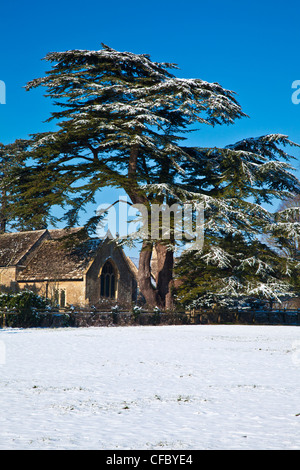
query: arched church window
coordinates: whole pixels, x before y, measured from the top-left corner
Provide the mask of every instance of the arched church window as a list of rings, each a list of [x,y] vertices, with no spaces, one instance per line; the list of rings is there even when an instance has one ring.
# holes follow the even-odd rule
[[[106,261],[102,269],[101,276],[101,296],[104,297],[111,298],[115,299],[116,293],[116,275],[115,270],[110,260]]]

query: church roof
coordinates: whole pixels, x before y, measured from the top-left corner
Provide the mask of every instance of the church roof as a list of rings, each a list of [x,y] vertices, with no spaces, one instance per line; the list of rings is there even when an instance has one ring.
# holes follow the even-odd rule
[[[0,235],[0,267],[18,267],[17,274],[17,281],[22,282],[52,280],[50,281],[63,280],[81,280],[95,257],[99,247],[104,241],[98,238],[90,238],[82,231],[82,227],[69,229],[48,229],[36,231],[6,233]],[[121,248],[122,255],[129,269],[136,278],[137,273],[137,269],[131,259],[126,256]]]
[[[5,233],[0,235],[0,267],[6,267],[15,266],[21,263],[24,258],[32,249],[41,238],[46,234],[47,230],[40,230],[36,231],[30,231],[11,233]]]
[[[75,228],[61,229],[49,229],[47,230],[52,240],[64,238],[70,235],[74,235],[83,229],[83,227],[73,227]]]
[[[25,268],[19,272],[17,279],[19,281],[57,280],[81,280],[90,263],[96,254],[97,250],[102,241],[98,239],[90,239],[82,241],[78,244],[69,246],[64,239],[59,238],[47,240],[41,244]]]

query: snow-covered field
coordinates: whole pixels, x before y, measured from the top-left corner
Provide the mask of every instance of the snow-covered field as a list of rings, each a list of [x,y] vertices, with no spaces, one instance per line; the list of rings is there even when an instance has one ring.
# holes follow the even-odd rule
[[[71,329],[0,329],[0,449],[189,449],[300,449],[300,329],[289,326],[252,326],[198,325],[197,326],[115,327]]]

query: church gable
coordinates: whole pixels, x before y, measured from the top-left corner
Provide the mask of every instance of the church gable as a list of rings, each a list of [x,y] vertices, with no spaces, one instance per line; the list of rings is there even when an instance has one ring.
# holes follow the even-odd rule
[[[122,249],[112,241],[106,238],[103,242],[91,264],[86,274],[86,293],[89,303],[96,304],[101,299],[116,300],[122,303],[131,303],[136,293],[136,272]]]

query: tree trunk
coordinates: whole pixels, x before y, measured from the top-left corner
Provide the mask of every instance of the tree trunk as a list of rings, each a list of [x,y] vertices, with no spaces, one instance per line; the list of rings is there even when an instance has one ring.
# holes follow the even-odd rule
[[[0,233],[4,233],[6,232],[7,218],[6,213],[7,207],[6,209],[7,203],[7,196],[6,191],[5,189],[1,191],[1,200],[2,200],[0,212]]]
[[[139,258],[138,281],[139,288],[148,306],[153,307],[157,306],[163,308],[172,309],[173,305],[170,289],[173,276],[173,251],[167,250],[166,246],[159,242],[156,243],[157,253],[158,269],[156,279],[156,288],[154,287],[151,274],[151,260],[153,248],[153,242],[148,239],[143,241],[142,249]],[[137,163],[139,152],[139,144],[132,146],[129,158],[128,167],[128,179],[130,186],[127,191],[129,196],[134,204],[142,204],[149,208],[148,200],[146,195],[142,195],[136,179]],[[142,132],[137,131],[139,135]]]
[[[139,289],[145,300],[146,304],[150,307],[158,306],[163,307],[160,301],[157,291],[153,285],[151,277],[151,261],[153,246],[153,242],[147,239],[142,241],[143,243],[139,258],[138,281]],[[137,164],[139,153],[139,145],[137,144],[131,148],[128,165],[128,181],[129,183],[127,191],[128,194],[134,204],[142,204],[148,207],[147,195],[142,195],[136,179]],[[137,130],[137,134],[141,134],[141,131]]]
[[[157,269],[155,274],[156,288],[153,284],[151,273],[151,262],[153,247],[153,241],[148,239],[144,239],[139,258],[138,281],[139,289],[149,307],[153,307],[157,306],[160,308],[173,309],[173,301],[171,293],[171,289],[173,280],[173,276],[174,258],[173,251],[167,248],[166,244],[162,243],[161,241],[157,241],[155,245],[157,256]],[[149,207],[146,196],[142,196],[135,191],[132,187],[128,194],[134,204],[143,204],[147,207]]]
[[[156,242],[155,248],[157,255],[157,264],[156,283],[158,294],[160,298],[161,303],[166,309],[170,310],[174,307],[171,291],[173,280],[173,276],[174,258],[173,251],[169,249],[166,245],[160,242]]]
[[[163,306],[160,300],[158,293],[153,284],[151,277],[151,259],[153,246],[151,241],[144,240],[143,243],[139,258],[138,281],[139,288],[145,300],[147,305],[151,307],[157,306],[162,308]]]
[[[0,233],[2,234],[6,232],[6,225],[7,221],[5,217],[1,214],[0,215]]]

